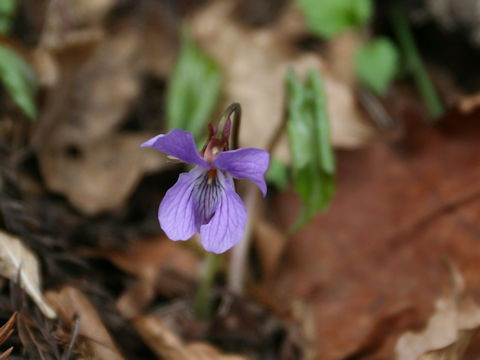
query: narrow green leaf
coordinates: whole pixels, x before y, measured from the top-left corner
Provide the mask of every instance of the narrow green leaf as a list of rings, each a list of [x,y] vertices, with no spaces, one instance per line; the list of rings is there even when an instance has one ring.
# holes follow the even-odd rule
[[[0,44],[0,80],[15,102],[31,120],[35,120],[37,115],[36,105],[35,105],[36,81],[35,73],[28,63],[19,55],[15,51],[8,47]]]
[[[17,0],[0,0],[0,34],[4,35],[8,34],[12,26],[17,7]]]
[[[310,89],[312,96],[312,110],[315,121],[314,126],[316,138],[316,146],[318,154],[318,162],[319,166],[325,173],[334,175],[335,167],[335,163],[333,151],[330,142],[330,132],[326,101],[326,95],[324,89],[323,81],[319,73],[316,71],[310,70],[307,81],[307,85]]]
[[[329,123],[326,105],[326,98],[322,78],[318,72],[311,70],[304,86],[291,70],[286,76],[287,90],[287,108],[288,112],[287,131],[292,157],[293,179],[294,186],[302,201],[303,208],[300,217],[291,230],[295,231],[306,224],[316,213],[324,209],[329,203],[335,188],[334,174],[335,170],[335,160],[329,137]]]
[[[368,21],[371,16],[373,8],[371,0],[295,0],[303,14],[311,31],[317,35],[324,38],[330,38],[349,28],[356,27],[361,25]]]
[[[288,173],[287,168],[283,162],[276,158],[272,158],[270,164],[269,169],[266,175],[266,180],[271,183],[275,185],[278,189],[282,190],[285,189],[288,183]]]
[[[425,103],[431,116],[437,118],[444,114],[445,111],[444,106],[431,80],[427,70],[424,65],[415,41],[414,36],[404,12],[397,6],[392,6],[390,15],[393,28],[409,70],[413,75],[417,88]]]
[[[289,135],[289,141],[294,168],[299,169],[304,167],[310,162],[313,155],[310,150],[314,147],[313,140],[309,135],[311,129],[311,125],[309,119],[303,115],[303,107],[306,101],[303,86],[291,69],[287,73],[287,89],[288,97],[289,119],[287,123],[287,132]]]
[[[173,71],[169,84],[167,92],[167,112],[169,129],[178,128],[189,131],[197,138],[202,135],[211,114],[218,99],[221,83],[221,73],[219,68],[214,61],[207,56],[194,42],[190,35],[185,30],[182,35],[182,43],[180,53]]]
[[[380,37],[369,43],[362,46],[358,51],[356,55],[356,72],[361,81],[373,91],[379,95],[383,95],[388,89],[391,83],[397,74],[399,65],[399,54],[395,45],[388,39],[384,37]]]

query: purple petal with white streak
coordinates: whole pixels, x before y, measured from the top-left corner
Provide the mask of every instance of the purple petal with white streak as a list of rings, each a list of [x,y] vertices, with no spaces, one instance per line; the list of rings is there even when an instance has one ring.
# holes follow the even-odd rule
[[[203,172],[201,168],[196,167],[189,172],[180,174],[177,182],[166,193],[160,205],[158,215],[161,228],[171,240],[187,240],[193,236],[198,230],[196,223],[195,212],[193,200],[193,190],[195,183],[198,178],[199,170]]]
[[[267,190],[265,179],[265,174],[268,170],[270,159],[269,153],[263,150],[254,148],[243,148],[237,150],[222,152],[215,158],[212,165],[218,169],[222,169],[230,173],[233,177],[238,179],[247,178],[257,185],[265,197]]]
[[[219,254],[228,250],[234,246],[242,237],[244,233],[247,218],[247,214],[245,206],[238,194],[235,191],[233,180],[228,176],[224,176],[219,170],[218,177],[224,188],[224,194],[220,201],[214,215],[209,223],[200,227],[200,236],[203,247],[208,251]]]
[[[140,146],[145,147],[150,147],[175,157],[182,161],[200,166],[204,168],[208,168],[206,161],[202,158],[197,150],[193,137],[189,132],[179,129],[175,129],[166,134],[161,134],[145,142]]]

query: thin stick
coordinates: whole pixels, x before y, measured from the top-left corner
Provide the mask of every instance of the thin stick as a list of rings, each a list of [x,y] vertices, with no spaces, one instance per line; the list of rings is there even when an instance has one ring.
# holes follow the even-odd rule
[[[248,215],[244,234],[239,242],[233,249],[229,264],[228,283],[228,289],[233,292],[238,294],[242,294],[244,290],[244,279],[246,271],[245,271],[248,265],[248,254],[251,241],[252,225],[257,215],[257,212],[259,196],[258,190],[253,183],[248,183],[246,193],[246,197],[245,201]]]
[[[258,204],[260,199],[260,195],[254,184],[248,183],[246,190],[246,205],[248,217],[244,234],[239,242],[233,249],[229,265],[229,269],[227,285],[229,290],[238,294],[243,294],[244,290],[244,281],[247,265],[248,267],[248,256],[251,240],[253,224],[258,214]],[[281,122],[277,127],[268,144],[267,150],[270,154],[278,144],[287,122],[287,112],[285,106],[282,116]],[[240,121],[240,115],[237,122],[234,122],[233,135],[237,140],[231,142],[238,145],[238,133]]]
[[[80,324],[81,321],[79,316],[75,318],[74,326],[70,342],[67,350],[64,356],[64,360],[69,360],[71,356],[73,349],[79,334]]]

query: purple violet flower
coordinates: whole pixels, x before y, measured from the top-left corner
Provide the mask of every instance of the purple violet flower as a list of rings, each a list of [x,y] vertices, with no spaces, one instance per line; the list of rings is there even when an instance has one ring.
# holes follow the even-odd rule
[[[189,132],[178,129],[174,129],[167,134],[161,134],[143,143],[141,147],[150,147],[174,157],[184,162],[196,165],[193,169],[186,173],[180,174],[177,182],[166,193],[159,207],[158,216],[161,228],[171,240],[189,240],[195,233],[200,232],[201,243],[206,250],[215,253],[222,253],[233,247],[241,238],[244,232],[247,216],[245,205],[235,190],[233,178],[240,179],[247,178],[257,185],[265,197],[267,189],[265,178],[265,174],[268,169],[270,157],[267,151],[254,148],[244,148],[236,150],[228,151],[228,140],[230,129],[229,124],[220,137],[216,136],[217,131],[210,126],[209,138],[201,152],[197,151],[193,137]]]

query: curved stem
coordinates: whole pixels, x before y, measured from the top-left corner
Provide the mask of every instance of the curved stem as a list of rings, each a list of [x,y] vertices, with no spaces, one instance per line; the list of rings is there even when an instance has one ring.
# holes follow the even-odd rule
[[[224,135],[225,130],[227,126],[231,126],[233,121],[233,128],[231,133],[232,145],[233,150],[238,148],[239,142],[239,132],[241,120],[241,106],[238,102],[234,102],[227,107],[218,123],[218,129],[216,135],[217,138],[221,139]],[[233,114],[233,117],[229,125],[228,121]]]

